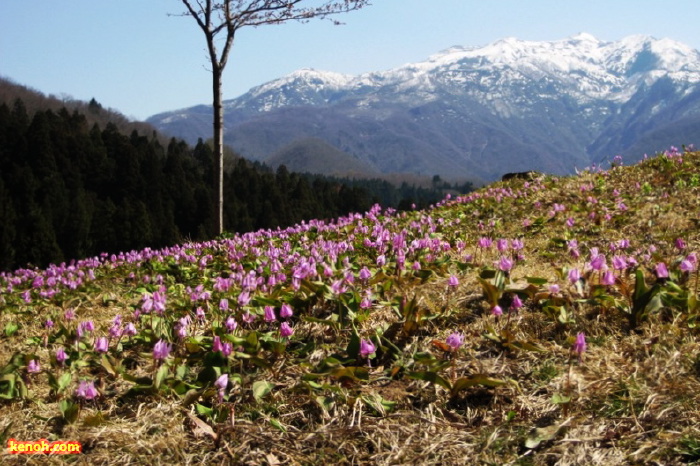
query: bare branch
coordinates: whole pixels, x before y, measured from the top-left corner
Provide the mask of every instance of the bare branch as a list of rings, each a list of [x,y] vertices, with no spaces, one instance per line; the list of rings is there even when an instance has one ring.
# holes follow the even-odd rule
[[[370,4],[368,0],[336,0],[327,2],[315,7],[301,7],[303,0],[181,0],[187,9],[185,15],[192,16],[204,33],[210,58],[213,83],[213,108],[214,118],[213,122],[216,182],[218,191],[215,202],[218,211],[216,224],[218,233],[223,233],[223,113],[221,79],[237,30],[245,26],[255,27],[267,24],[278,24],[290,21],[306,22],[313,18],[326,18],[330,16],[359,9]],[[221,31],[226,31],[223,47],[219,56],[215,40]]]

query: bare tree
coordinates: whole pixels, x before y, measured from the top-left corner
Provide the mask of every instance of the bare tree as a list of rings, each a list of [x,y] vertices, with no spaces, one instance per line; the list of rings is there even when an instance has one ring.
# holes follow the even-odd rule
[[[237,30],[247,26],[258,26],[296,21],[305,22],[315,18],[328,18],[334,15],[359,9],[370,4],[368,0],[316,1],[316,6],[303,6],[314,2],[298,0],[181,0],[187,9],[185,15],[193,17],[204,33],[206,39],[213,81],[213,133],[216,181],[216,205],[217,217],[216,228],[219,235],[223,232],[223,182],[224,178],[222,80],[222,76]],[[220,52],[216,45],[222,45]]]

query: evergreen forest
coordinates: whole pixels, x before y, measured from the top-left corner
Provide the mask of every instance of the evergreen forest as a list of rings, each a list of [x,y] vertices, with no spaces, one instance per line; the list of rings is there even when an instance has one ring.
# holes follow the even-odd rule
[[[96,101],[71,109],[66,107],[29,110],[20,97],[0,104],[0,271],[30,266],[43,267],[49,264],[149,247],[158,248],[183,242],[209,239],[213,236],[214,194],[212,151],[201,139],[194,148],[179,140],[169,140],[156,132],[141,128],[125,132],[124,126],[93,118],[98,114],[108,113]],[[381,179],[352,180],[289,172],[282,164],[276,171],[258,162],[253,163],[234,155],[228,160],[225,182],[225,228],[231,233],[290,226],[306,219],[336,218],[351,212],[365,212],[375,203],[402,209],[421,208],[437,201],[449,192],[467,192],[473,187],[468,183],[456,187],[435,178],[431,186],[422,187],[405,183],[398,186]]]

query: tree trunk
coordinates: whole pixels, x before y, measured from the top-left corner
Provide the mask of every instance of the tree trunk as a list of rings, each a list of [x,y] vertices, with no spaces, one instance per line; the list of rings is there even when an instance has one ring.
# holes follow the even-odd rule
[[[224,232],[223,213],[223,208],[224,196],[223,192],[224,180],[224,166],[223,121],[222,86],[221,76],[223,71],[215,65],[212,71],[213,79],[213,137],[215,164],[215,168],[214,172],[216,177],[215,184],[216,191],[215,198],[216,220],[216,232],[219,236]]]

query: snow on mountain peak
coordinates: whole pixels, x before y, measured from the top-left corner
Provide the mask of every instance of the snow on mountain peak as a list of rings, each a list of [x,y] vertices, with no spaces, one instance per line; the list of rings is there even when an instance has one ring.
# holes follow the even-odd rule
[[[585,32],[582,32],[570,37],[569,40],[573,42],[590,42],[599,43],[600,41],[594,36],[590,34]]]
[[[404,64],[396,68],[353,76],[333,72],[310,69],[301,69],[252,89],[235,101],[242,106],[257,100],[256,108],[263,111],[286,105],[323,105],[336,100],[346,93],[362,92],[362,99],[371,100],[374,93],[378,92],[395,94],[396,100],[422,102],[434,100],[443,89],[449,88],[453,92],[465,92],[482,100],[491,98],[486,93],[519,99],[524,86],[540,86],[542,82],[558,83],[550,92],[567,94],[581,101],[593,99],[606,99],[617,102],[625,101],[634,94],[640,85],[651,85],[663,76],[691,84],[700,83],[700,54],[690,47],[669,39],[658,39],[643,35],[636,35],[610,42],[602,41],[590,34],[582,32],[567,38],[553,41],[533,41],[507,37],[479,47],[454,46],[430,56],[426,61]]]

